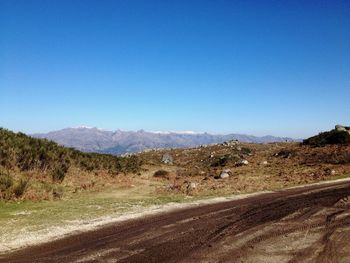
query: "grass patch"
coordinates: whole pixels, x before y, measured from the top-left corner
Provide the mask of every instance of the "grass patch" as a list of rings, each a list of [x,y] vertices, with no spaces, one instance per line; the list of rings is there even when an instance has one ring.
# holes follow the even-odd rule
[[[153,194],[155,186],[149,185],[135,186],[137,187],[112,189],[97,193],[82,193],[63,200],[55,201],[47,201],[35,202],[31,201],[13,202],[0,202],[0,249],[8,244],[12,244],[26,236],[39,236],[43,233],[55,228],[74,226],[80,226],[99,218],[107,217],[117,217],[122,215],[129,211],[144,211],[146,207],[174,202],[178,203],[185,201],[185,196],[181,195],[170,195],[166,196]]]
[[[330,180],[336,180],[341,179],[350,178],[350,173],[346,174],[345,174],[332,177]]]

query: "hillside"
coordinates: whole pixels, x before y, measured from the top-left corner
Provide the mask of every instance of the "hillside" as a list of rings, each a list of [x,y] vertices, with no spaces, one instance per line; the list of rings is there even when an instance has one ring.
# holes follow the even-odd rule
[[[125,158],[110,155],[93,153],[84,153],[77,150],[60,146],[56,143],[45,139],[39,139],[30,137],[22,133],[16,133],[0,128],[0,199],[8,200],[18,198],[50,198],[50,195],[59,196],[63,194],[63,188],[59,186],[69,174],[71,187],[80,187],[86,180],[91,188],[96,184],[96,178],[106,176],[112,177],[121,173],[137,172],[140,168],[140,164],[136,156]],[[80,182],[81,176],[85,178]],[[86,184],[83,188],[87,188]]]
[[[278,142],[293,141],[292,138],[268,136],[259,137],[241,134],[215,135],[207,133],[171,132],[162,133],[160,132],[147,132],[142,130],[138,131],[107,131],[96,128],[79,127],[81,128],[68,128],[43,134],[35,134],[32,136],[39,138],[45,138],[51,140],[68,147],[72,147],[79,150],[89,152],[99,152],[113,154],[119,154],[140,152],[147,149],[164,148],[183,148],[194,147],[202,145],[221,143],[230,140],[235,139],[242,142],[261,143]]]
[[[336,125],[334,130],[323,132],[319,134],[309,138],[302,142],[306,145],[319,146],[323,146],[333,144],[350,144],[350,127],[348,127],[340,125]]]
[[[190,182],[195,184],[192,194],[196,195],[220,193],[228,194],[272,189],[327,180],[350,173],[350,145],[327,145],[323,147],[317,147],[295,143],[282,143],[260,144],[232,142],[188,149],[155,150],[138,154],[144,164],[152,168],[161,167],[160,172],[153,174],[167,183],[161,191],[176,193],[177,192],[187,193]]]

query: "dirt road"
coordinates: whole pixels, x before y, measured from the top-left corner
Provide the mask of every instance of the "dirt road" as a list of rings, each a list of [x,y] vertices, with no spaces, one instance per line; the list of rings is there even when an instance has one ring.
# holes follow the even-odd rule
[[[161,262],[350,262],[350,181],[338,183],[329,184],[293,189],[251,197],[244,199],[206,205],[179,210],[169,213],[151,216],[110,225],[98,230],[79,234],[38,246],[28,248],[9,254],[0,256],[0,262]]]

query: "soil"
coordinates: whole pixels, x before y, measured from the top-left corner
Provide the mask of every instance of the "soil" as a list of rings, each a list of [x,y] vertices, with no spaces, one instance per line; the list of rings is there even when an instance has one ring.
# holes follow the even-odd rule
[[[100,229],[71,236],[44,244],[30,247],[8,254],[0,256],[0,262],[157,262],[350,262],[350,181],[345,181],[331,184],[326,184],[297,188],[254,196],[248,198],[212,204],[207,204],[108,225]]]

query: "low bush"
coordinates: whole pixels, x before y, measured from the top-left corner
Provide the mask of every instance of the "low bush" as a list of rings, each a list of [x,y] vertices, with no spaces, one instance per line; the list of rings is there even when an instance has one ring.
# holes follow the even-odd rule
[[[244,147],[242,147],[241,152],[241,153],[245,155],[249,155],[253,153],[253,152],[250,148]]]
[[[126,161],[125,170],[128,172],[137,173],[139,170],[142,163],[140,158],[135,155],[133,155],[129,157],[126,157]]]
[[[60,163],[62,164],[57,165],[52,171],[51,175],[54,182],[62,182],[64,179],[67,172],[69,168],[69,164],[65,163]]]
[[[13,183],[13,178],[9,175],[1,173],[0,174],[0,192],[4,192],[10,188],[11,186],[12,188],[14,181]]]
[[[225,155],[225,156],[216,157],[211,163],[211,167],[220,167],[218,166],[222,167],[226,165],[230,159],[229,155]]]
[[[282,149],[284,150],[281,150],[273,155],[276,157],[285,158],[290,158],[296,156],[296,153],[294,151],[290,150]]]
[[[168,179],[169,177],[169,172],[165,170],[159,170],[155,172],[153,176],[156,177],[160,178],[164,178]]]
[[[223,167],[229,164],[230,163],[234,163],[240,160],[240,157],[238,155],[234,154],[227,154],[227,155],[215,157],[211,162],[210,165],[212,167]]]
[[[20,180],[15,186],[13,190],[13,192],[16,197],[17,198],[21,197],[24,193],[26,189],[28,184],[28,180],[26,179],[20,179]]]

